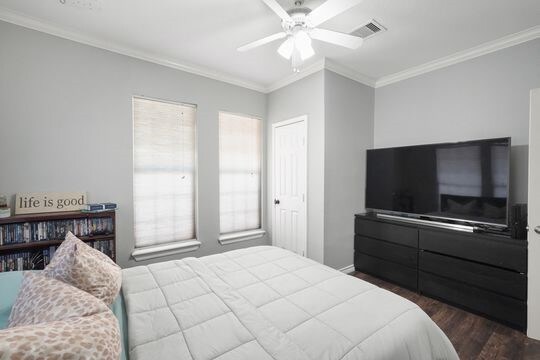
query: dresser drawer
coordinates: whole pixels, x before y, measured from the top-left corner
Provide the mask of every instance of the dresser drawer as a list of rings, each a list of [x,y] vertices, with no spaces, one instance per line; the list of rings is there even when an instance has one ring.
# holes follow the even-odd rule
[[[418,263],[418,253],[417,249],[388,242],[357,235],[355,237],[355,250],[365,254],[373,256],[398,263],[409,267],[416,268]]]
[[[377,221],[363,219],[359,217],[356,217],[355,222],[355,234],[358,235],[374,238],[398,244],[416,248],[418,245],[418,230],[415,228],[385,223]]]
[[[355,252],[355,269],[359,271],[379,277],[402,286],[417,291],[417,270],[400,264],[367,255],[359,252]]]
[[[526,247],[519,243],[512,243],[512,239],[504,241],[493,238],[487,238],[473,234],[462,234],[454,232],[434,231],[436,230],[419,229],[419,248],[421,249],[461,258],[517,271],[522,273],[526,273],[527,267],[527,252]]]
[[[522,330],[526,328],[526,302],[494,293],[462,283],[420,271],[419,273],[418,286],[421,293],[438,298],[463,307],[473,311],[498,320],[511,326]]]
[[[520,300],[527,300],[527,276],[518,273],[490,266],[431,253],[426,251],[421,251],[419,255],[419,270],[448,278],[498,293],[502,295],[513,297]]]

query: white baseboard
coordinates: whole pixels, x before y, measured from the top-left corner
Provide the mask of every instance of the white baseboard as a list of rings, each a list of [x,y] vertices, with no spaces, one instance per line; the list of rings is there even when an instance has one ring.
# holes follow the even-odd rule
[[[349,274],[355,271],[355,269],[354,264],[351,264],[351,265],[344,267],[338,270],[344,273]]]

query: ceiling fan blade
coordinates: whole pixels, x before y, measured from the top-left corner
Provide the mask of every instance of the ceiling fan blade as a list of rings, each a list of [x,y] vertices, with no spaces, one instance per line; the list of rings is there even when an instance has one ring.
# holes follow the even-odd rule
[[[285,38],[287,36],[285,32],[281,32],[266,37],[250,43],[242,46],[237,49],[238,51],[243,52],[247,51],[274,41],[277,40]]]
[[[314,39],[333,44],[345,47],[351,49],[356,49],[362,45],[363,39],[359,37],[339,32],[328,30],[316,28],[310,31],[310,36]]]
[[[327,0],[327,1],[311,12],[307,17],[308,21],[310,22],[311,26],[315,27],[360,3],[363,0]]]
[[[292,21],[291,17],[276,0],[262,0],[265,4],[273,10],[282,20],[287,21]]]

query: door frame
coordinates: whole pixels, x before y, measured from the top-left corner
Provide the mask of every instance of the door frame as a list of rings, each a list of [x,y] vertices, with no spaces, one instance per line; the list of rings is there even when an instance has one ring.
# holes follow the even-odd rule
[[[273,123],[272,126],[272,149],[271,153],[272,159],[271,184],[272,191],[271,192],[271,198],[269,202],[271,209],[271,217],[272,231],[271,235],[272,244],[274,247],[276,242],[274,237],[276,226],[274,204],[273,202],[275,198],[275,183],[274,179],[275,159],[275,133],[277,128],[301,122],[304,122],[304,148],[305,176],[305,192],[303,204],[304,210],[304,239],[302,239],[302,247],[304,256],[308,257],[308,245],[307,241],[308,227],[308,216],[307,212],[308,206],[308,160],[308,115],[301,115],[285,120]]]
[[[529,209],[527,222],[529,226],[528,231],[528,251],[527,292],[527,336],[533,339],[540,340],[540,319],[537,318],[540,313],[540,287],[538,283],[540,279],[540,266],[537,261],[537,258],[540,253],[539,235],[534,230],[539,224],[537,219],[532,216],[538,217],[538,205],[536,204],[538,200],[534,202],[530,201],[538,191],[535,181],[539,174],[538,165],[533,166],[539,160],[533,157],[540,149],[540,139],[534,138],[538,133],[540,129],[540,88],[530,90],[530,99],[529,142],[528,193],[528,203]]]

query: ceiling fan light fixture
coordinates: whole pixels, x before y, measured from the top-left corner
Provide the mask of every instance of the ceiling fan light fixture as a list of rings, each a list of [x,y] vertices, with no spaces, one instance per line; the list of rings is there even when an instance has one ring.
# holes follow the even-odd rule
[[[278,53],[284,58],[292,61],[292,66],[295,71],[297,71],[304,61],[310,58],[315,55],[315,53],[311,43],[311,39],[307,32],[303,30],[298,30],[293,34],[288,36],[286,40],[282,43],[278,49]]]
[[[286,37],[286,39],[279,47],[277,51],[282,57],[290,61],[295,72],[299,71],[299,67],[308,59],[315,55],[312,45],[312,39],[348,48],[354,50],[358,48],[362,43],[363,38],[335,31],[317,28],[319,25],[360,3],[363,0],[327,0],[313,11],[307,7],[303,7],[303,0],[296,0],[294,8],[287,11],[278,3],[278,0],[261,0],[280,17],[283,31],[252,42],[238,48],[239,51],[243,52],[269,43]]]
[[[277,51],[284,58],[288,60],[290,60],[294,49],[295,47],[294,41],[292,36],[289,36],[280,46]]]
[[[297,73],[300,72],[300,68],[303,63],[303,59],[302,59],[300,51],[296,48],[293,51],[292,56],[291,63],[293,71]]]
[[[311,43],[311,39],[309,35],[304,31],[298,31],[294,36],[294,40],[295,48],[300,52],[300,56],[303,61],[307,60],[315,54]]]

